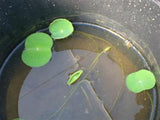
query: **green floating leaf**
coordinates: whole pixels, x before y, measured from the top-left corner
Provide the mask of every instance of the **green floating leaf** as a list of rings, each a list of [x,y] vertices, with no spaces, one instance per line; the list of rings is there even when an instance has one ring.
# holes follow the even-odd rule
[[[53,45],[53,40],[52,39],[48,34],[44,33],[34,33],[30,35],[26,38],[25,44],[25,48],[27,49],[32,48],[51,48]]]
[[[82,74],[83,74],[83,70],[79,70],[75,72],[70,76],[70,77],[67,83],[69,85],[70,85],[77,81]]]
[[[25,120],[20,118],[14,118],[16,119],[12,119],[15,120]]]
[[[24,50],[21,57],[22,57],[22,61],[27,65],[31,67],[39,67],[45,65],[47,63],[48,63],[52,56],[52,53],[50,49],[28,49]]]
[[[44,65],[50,60],[52,55],[51,50],[52,44],[53,46],[53,41],[51,37],[48,34],[44,33],[34,33],[27,37],[27,38],[25,42],[25,51],[23,51],[22,56],[22,61],[27,65],[31,67],[39,67]]]
[[[51,34],[51,36],[55,39],[60,39],[65,38],[72,34],[74,30],[72,23],[66,19],[57,19],[53,21],[49,26],[49,30]]]
[[[127,76],[126,81],[127,88],[131,91],[135,93],[138,93],[142,91],[151,89],[155,86],[156,82],[156,81],[155,77],[153,73],[147,70],[143,69],[141,70],[140,70],[134,73],[131,73],[131,74]]]

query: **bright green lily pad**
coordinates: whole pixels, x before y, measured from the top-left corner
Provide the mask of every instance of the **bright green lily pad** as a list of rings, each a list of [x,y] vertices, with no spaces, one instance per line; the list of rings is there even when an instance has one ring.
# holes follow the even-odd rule
[[[126,81],[127,88],[131,91],[135,93],[138,93],[142,91],[151,89],[155,86],[156,82],[156,81],[155,77],[153,73],[147,70],[143,69],[141,70],[140,70],[134,73],[131,73],[131,74],[127,76]]]
[[[32,48],[51,48],[53,44],[53,40],[52,39],[49,35],[45,33],[39,33],[41,32],[37,33],[34,33],[30,35],[26,38],[25,44],[25,48],[27,49]]]
[[[74,72],[70,77],[67,83],[69,85],[70,85],[76,82],[80,77],[83,73],[83,70],[79,70],[75,72]]]
[[[31,67],[39,67],[45,65],[47,63],[48,63],[52,56],[52,53],[50,49],[28,49],[24,50],[21,57],[22,57],[22,61],[27,65]]]
[[[68,20],[66,19],[57,19],[53,21],[49,26],[49,30],[51,34],[52,38],[56,39],[60,39],[65,38],[72,34],[74,30],[72,23]]]

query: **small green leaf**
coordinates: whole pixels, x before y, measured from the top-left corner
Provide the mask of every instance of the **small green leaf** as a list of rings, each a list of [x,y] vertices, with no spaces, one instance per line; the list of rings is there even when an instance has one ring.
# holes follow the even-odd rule
[[[25,120],[20,118],[14,118],[16,119],[12,119],[15,120]]]
[[[45,65],[47,63],[48,63],[52,56],[52,53],[50,49],[28,49],[24,50],[21,57],[22,57],[22,61],[27,65],[31,67],[39,67]]]
[[[57,19],[53,21],[49,26],[49,30],[51,34],[51,36],[55,39],[60,39],[65,38],[72,34],[74,30],[72,23],[66,19]]]
[[[44,65],[50,60],[52,55],[51,50],[52,44],[53,46],[53,41],[51,37],[48,34],[44,33],[34,33],[32,34],[26,38],[25,45],[25,49],[22,54],[22,61],[27,65],[31,67],[39,67]]]
[[[83,73],[83,70],[79,70],[75,72],[70,76],[70,77],[67,83],[69,85],[70,85],[77,81]]]
[[[134,73],[131,73],[131,74],[127,76],[126,81],[126,85],[129,90],[135,93],[138,93],[142,91],[151,89],[155,86],[156,82],[156,81],[155,77],[153,73],[147,70],[143,69],[141,70],[140,70]]]
[[[37,33],[34,33],[28,36],[25,41],[25,47],[26,49],[33,48],[51,48],[53,44],[53,40],[52,39],[49,35],[45,33],[39,33],[41,32]]]

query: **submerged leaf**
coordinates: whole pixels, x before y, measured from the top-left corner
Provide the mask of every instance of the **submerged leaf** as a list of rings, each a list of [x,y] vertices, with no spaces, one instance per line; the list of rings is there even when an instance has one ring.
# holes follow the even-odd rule
[[[67,83],[69,85],[70,85],[77,81],[82,74],[83,74],[83,70],[79,70],[77,71],[71,75]]]

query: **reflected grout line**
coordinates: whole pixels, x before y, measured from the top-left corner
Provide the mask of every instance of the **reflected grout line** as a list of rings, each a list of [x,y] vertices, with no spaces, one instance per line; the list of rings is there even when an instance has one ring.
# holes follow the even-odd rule
[[[31,93],[35,90],[39,88],[41,86],[47,83],[62,73],[66,71],[70,68],[73,68],[74,65],[78,63],[73,64],[73,65],[58,73],[47,80],[43,82],[36,87],[34,88],[30,91],[29,91],[19,98],[19,100],[23,99],[25,96]]]
[[[91,84],[91,81],[90,83],[87,79],[86,81],[89,83],[87,84],[86,85],[89,90],[90,87],[90,95],[92,95],[96,102],[100,105],[101,105],[102,108],[105,114],[108,118],[107,120],[113,120],[112,117],[109,112],[104,103],[98,95],[95,90]],[[82,88],[82,91],[86,89]],[[86,96],[89,98],[87,94]],[[88,93],[83,93],[86,94]],[[84,92],[86,92],[85,90]],[[83,80],[83,82],[84,82],[84,81]]]
[[[73,53],[72,50],[69,50],[71,54],[74,59],[74,60],[78,66],[79,68],[80,66]]]
[[[89,96],[88,97],[87,93],[83,87],[81,85],[81,89],[89,104],[90,108],[92,108],[92,107]]]
[[[81,57],[79,61],[76,60],[75,57],[76,58],[73,52],[73,50],[70,50],[72,57],[74,57],[75,61],[76,61],[79,66],[80,67],[81,67],[80,62],[83,62],[81,61],[86,60],[84,59],[93,53],[89,51],[89,53],[88,53],[83,57]]]

